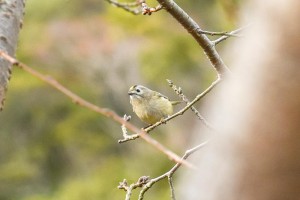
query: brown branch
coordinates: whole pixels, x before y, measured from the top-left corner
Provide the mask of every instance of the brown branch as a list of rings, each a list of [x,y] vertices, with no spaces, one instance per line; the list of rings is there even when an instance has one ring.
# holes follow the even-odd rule
[[[144,194],[156,183],[162,180],[163,179],[168,178],[169,183],[171,191],[171,195],[172,199],[176,199],[175,198],[174,190],[172,182],[172,178],[175,172],[180,168],[181,164],[179,163],[176,164],[176,165],[172,167],[169,171],[155,178],[148,180],[148,182],[144,185],[143,186],[141,191],[140,192],[138,200],[142,200],[144,198]],[[204,142],[198,145],[193,148],[186,151],[182,158],[182,160],[186,160],[189,156],[203,147],[209,142],[207,141]],[[171,180],[171,184],[170,182]]]
[[[200,94],[195,97],[189,104],[177,112],[170,116],[144,129],[144,133],[148,133],[157,127],[163,124],[165,124],[172,119],[180,115],[182,115],[189,109],[197,102],[213,89],[216,85],[220,83],[221,81],[220,77],[215,81],[204,91]],[[134,140],[140,137],[140,135],[138,134],[134,134],[117,142],[122,143],[129,141]]]
[[[217,72],[219,77],[221,77],[221,78],[227,74],[230,74],[230,71],[223,61],[220,56],[216,50],[214,45],[205,34],[198,33],[202,30],[198,24],[180,7],[172,0],[157,0],[164,8],[166,10],[188,31],[194,38],[203,49],[205,53],[210,61],[212,65]]]
[[[102,108],[95,105],[91,103],[80,97],[66,88],[58,82],[53,78],[49,76],[43,74],[18,61],[4,52],[0,50],[0,56],[7,60],[13,65],[17,66],[22,69],[53,87],[71,99],[76,104],[103,115],[114,120],[116,122],[127,127],[131,131],[135,133],[144,140],[166,155],[167,155],[169,159],[175,162],[179,162],[191,168],[195,168],[193,165],[185,161],[181,160],[181,158],[177,155],[152,138],[143,130],[141,130],[132,124],[126,121],[121,117],[111,110],[107,108]]]

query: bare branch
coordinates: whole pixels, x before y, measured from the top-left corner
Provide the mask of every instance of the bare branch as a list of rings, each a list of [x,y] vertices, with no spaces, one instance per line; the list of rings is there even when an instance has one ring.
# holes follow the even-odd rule
[[[130,200],[131,195],[133,190],[139,187],[142,187],[148,182],[150,177],[148,176],[143,176],[139,178],[137,182],[132,184],[129,187],[126,179],[125,179],[121,182],[119,184],[118,189],[122,189],[126,191],[126,195],[125,200]]]
[[[136,15],[140,14],[142,11],[139,7],[139,6],[146,1],[142,0],[138,0],[135,2],[125,3],[121,2],[123,3],[113,0],[104,0],[107,2],[117,7],[124,9],[124,10],[133,14]]]
[[[168,178],[169,183],[171,191],[171,195],[172,199],[175,199],[174,189],[173,187],[172,178],[175,172],[180,168],[181,164],[179,163],[178,163],[173,167],[169,170],[169,171],[162,175],[155,178],[151,179],[143,186],[141,191],[140,192],[138,200],[142,200],[144,198],[144,194],[156,183],[162,180],[163,179]],[[207,141],[204,142],[196,146],[191,149],[187,150],[182,158],[182,160],[186,160],[189,156],[203,147],[209,142]],[[171,180],[171,184],[170,182]]]
[[[241,35],[231,32],[223,31],[225,32],[215,32],[200,30],[197,31],[201,34],[204,34],[212,36],[221,36],[236,37],[241,37]]]
[[[75,103],[80,106],[81,106],[98,113],[112,119],[116,122],[127,127],[131,131],[135,133],[140,137],[150,144],[163,153],[168,156],[169,159],[175,162],[183,163],[185,165],[191,168],[195,168],[193,165],[183,160],[177,155],[152,138],[143,130],[141,130],[132,124],[126,121],[121,117],[111,110],[106,108],[99,107],[95,105],[80,97],[66,88],[53,78],[49,76],[43,74],[18,61],[4,52],[0,50],[0,56],[8,61],[13,65],[17,66],[22,69],[53,87],[71,99]]]
[[[134,140],[140,137],[139,134],[131,134],[133,135],[128,135],[122,139],[118,140],[118,143],[124,143],[128,141]]]
[[[188,99],[183,93],[182,89],[179,86],[179,88],[175,85],[174,84],[172,81],[167,79],[167,81],[169,84],[169,85],[182,100],[188,105],[191,102]],[[191,106],[190,109],[195,113],[199,120],[201,120],[204,124],[204,125],[210,129],[214,129],[213,128],[207,121],[199,112],[194,106]]]
[[[226,35],[224,35],[221,37],[213,41],[212,42],[214,46],[215,46],[221,42],[226,40],[228,38],[232,36],[230,35],[235,35],[240,32],[249,27],[251,25],[247,25],[247,26],[242,27],[236,30],[232,31]]]
[[[125,124],[122,124],[121,129],[122,129],[123,137],[126,138],[130,137],[128,134]],[[124,120],[128,122],[129,120],[130,122],[131,117],[129,114],[127,117],[126,113],[123,117]]]
[[[213,88],[222,80],[218,78],[218,79],[211,84],[207,89],[200,94],[196,96],[196,98],[192,101],[185,107],[176,113],[159,122],[158,122],[152,126],[145,129],[146,132],[150,132],[149,131],[154,129],[157,126],[163,124],[161,123],[165,123],[170,120],[180,115],[182,115],[189,109],[197,102],[213,89]]]
[[[189,109],[197,102],[213,89],[216,85],[220,83],[221,81],[220,77],[215,81],[204,91],[200,94],[195,97],[189,104],[174,114],[148,127],[143,130],[145,131],[143,132],[148,133],[157,127],[163,124],[165,124],[172,119],[180,115],[182,115]],[[132,134],[134,135],[130,135],[130,137],[118,141],[119,143],[123,143],[129,141],[134,140],[140,137],[140,135],[138,134]]]
[[[121,6],[126,7],[135,7],[140,5],[146,1],[144,0],[137,0],[134,2],[119,2],[115,0],[104,0],[111,4],[116,6],[120,6],[121,8]]]
[[[171,198],[172,200],[176,200],[175,195],[174,186],[173,185],[172,176],[169,175],[168,177],[168,181],[170,188],[171,194]]]
[[[217,72],[219,77],[221,77],[221,78],[227,74],[230,74],[230,71],[223,61],[220,56],[216,50],[214,45],[213,44],[205,34],[202,34],[198,32],[202,30],[198,24],[180,7],[172,0],[157,0],[164,8],[166,10],[188,31],[194,38],[203,49],[205,53],[210,61],[212,65]]]

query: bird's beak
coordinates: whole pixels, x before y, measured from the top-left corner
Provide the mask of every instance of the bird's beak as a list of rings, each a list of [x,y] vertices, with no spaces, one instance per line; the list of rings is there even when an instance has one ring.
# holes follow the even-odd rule
[[[130,96],[138,94],[135,92],[136,91],[130,88],[128,92],[129,97]]]
[[[128,93],[129,96],[132,97],[140,97],[142,96],[134,91],[131,91],[131,89]]]

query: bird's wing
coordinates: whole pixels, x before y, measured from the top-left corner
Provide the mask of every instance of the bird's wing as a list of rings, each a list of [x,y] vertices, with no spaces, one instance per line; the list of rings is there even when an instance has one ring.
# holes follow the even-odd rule
[[[159,97],[161,97],[169,100],[170,99],[166,96],[158,92],[156,92],[156,95]]]
[[[166,99],[169,100],[169,98],[162,94],[158,92],[156,92],[156,95],[160,98],[161,97]],[[184,102],[182,101],[170,101],[172,105],[176,105]]]

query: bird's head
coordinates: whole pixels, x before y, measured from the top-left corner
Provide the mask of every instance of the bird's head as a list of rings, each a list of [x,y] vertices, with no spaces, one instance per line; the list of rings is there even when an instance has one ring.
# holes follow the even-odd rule
[[[151,91],[152,93],[153,91],[144,86],[140,85],[135,85],[131,87],[130,88],[128,92],[128,96],[129,95],[131,99],[139,99],[146,98],[151,95]]]

